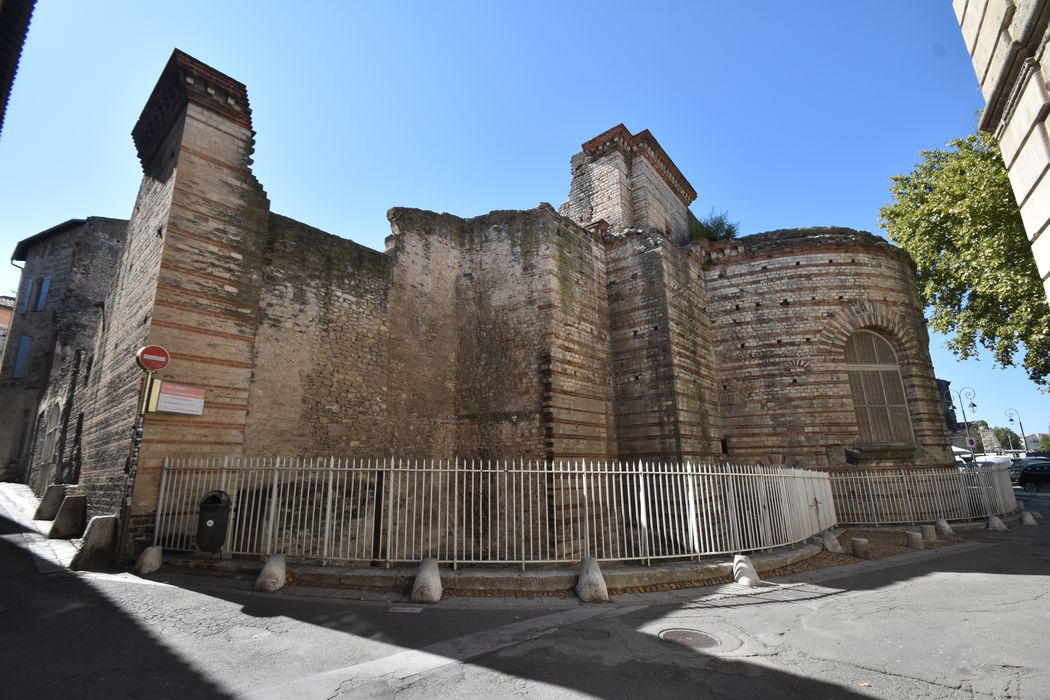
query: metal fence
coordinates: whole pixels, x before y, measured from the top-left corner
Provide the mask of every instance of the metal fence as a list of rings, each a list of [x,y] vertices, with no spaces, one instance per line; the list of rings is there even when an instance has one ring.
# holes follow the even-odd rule
[[[934,469],[907,469],[837,472],[831,474],[832,493],[839,523],[845,525],[884,525],[932,522],[939,518],[950,520],[966,520],[1010,513],[1018,509],[1007,467],[998,465],[989,467]]]
[[[802,541],[836,524],[830,481],[826,472],[793,468],[682,463],[604,462],[438,461],[248,458],[167,458],[163,469],[153,542],[173,550],[193,551],[200,499],[212,488],[228,492],[234,503],[225,551],[236,554],[281,554],[325,562],[413,562],[431,556],[443,563],[570,563],[587,554],[606,560],[642,560],[682,558],[765,549]]]

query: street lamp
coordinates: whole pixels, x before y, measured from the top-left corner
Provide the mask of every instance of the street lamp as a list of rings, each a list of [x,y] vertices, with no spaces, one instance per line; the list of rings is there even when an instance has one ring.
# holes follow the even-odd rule
[[[971,437],[966,412],[967,405],[972,411],[976,409],[976,404],[972,401],[975,397],[975,390],[970,387],[964,387],[960,390],[953,391],[949,389],[945,392],[944,397],[949,403],[953,411],[955,410],[954,400],[952,394],[958,396],[963,417],[964,425],[967,437],[967,445],[970,450],[971,455],[971,459],[974,459],[974,446],[977,442]]]
[[[1012,426],[1016,418],[1021,431],[1021,439],[1025,454],[1028,455],[1028,448],[1025,433],[1019,412],[1015,409],[1009,407],[1004,414],[1009,418],[1009,422]]]

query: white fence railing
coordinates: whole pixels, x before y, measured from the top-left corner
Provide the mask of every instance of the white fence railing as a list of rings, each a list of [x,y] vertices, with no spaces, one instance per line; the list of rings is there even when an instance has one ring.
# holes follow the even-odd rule
[[[173,550],[194,550],[200,500],[212,489],[226,491],[234,502],[224,551],[236,554],[280,554],[328,562],[414,562],[430,556],[444,563],[570,563],[587,554],[606,560],[642,560],[682,558],[765,549],[800,542],[836,524],[829,474],[796,468],[675,463],[471,461],[422,461],[339,459],[226,458],[168,458],[163,470],[153,541]]]
[[[884,525],[932,522],[939,518],[950,520],[966,520],[1013,512],[1018,508],[1006,466],[961,469],[907,469],[836,472],[831,474],[832,493],[839,523],[845,525]]]

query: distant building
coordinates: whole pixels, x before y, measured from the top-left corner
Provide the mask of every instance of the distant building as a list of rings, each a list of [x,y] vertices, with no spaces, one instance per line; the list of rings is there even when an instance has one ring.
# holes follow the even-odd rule
[[[68,407],[60,401],[42,401],[46,395],[58,396],[69,388],[58,379],[72,359],[82,357],[91,346],[100,305],[108,291],[116,261],[125,240],[127,221],[91,217],[67,221],[20,242],[12,255],[12,262],[25,262],[0,365],[0,403],[4,414],[0,424],[0,479],[26,478],[29,451],[37,438],[47,443],[46,458],[50,460],[60,427],[68,421]]]
[[[0,357],[2,354],[4,345],[13,314],[14,305],[15,301],[14,297],[0,296]]]

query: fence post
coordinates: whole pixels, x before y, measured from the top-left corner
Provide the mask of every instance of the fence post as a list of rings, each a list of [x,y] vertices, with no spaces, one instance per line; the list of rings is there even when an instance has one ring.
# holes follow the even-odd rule
[[[162,511],[166,504],[165,502],[166,488],[170,463],[170,457],[165,457],[162,466],[154,528],[152,544],[156,546],[159,542],[161,523]]]
[[[459,478],[458,455],[454,462],[454,467],[452,472],[454,493],[453,502],[453,553],[452,560],[453,570],[458,570],[458,555],[459,551],[458,530],[458,506],[459,484]],[[465,527],[464,533],[467,531]]]
[[[699,516],[696,492],[696,475],[694,471],[694,466],[692,462],[688,461],[685,463],[686,471],[687,498],[689,502],[688,517],[688,525],[689,537],[696,555],[697,561],[701,559],[701,550],[699,538]]]
[[[322,565],[326,565],[329,553],[329,545],[331,534],[331,525],[333,490],[333,480],[335,464],[335,459],[334,455],[329,458],[327,486],[327,496],[323,543],[322,552]]]
[[[270,501],[269,516],[266,530],[265,551],[267,555],[273,554],[273,540],[275,535],[277,514],[278,510],[277,503],[278,499],[279,479],[279,471],[281,458],[277,457],[274,462]]]
[[[646,499],[645,469],[643,461],[639,460],[636,473],[638,486],[637,492],[638,499],[639,526],[642,542],[642,556],[644,557],[646,565],[651,565],[649,541],[649,531],[647,514]]]
[[[392,557],[394,553],[392,545],[393,528],[393,489],[388,487],[387,509],[384,515],[387,522],[387,544],[384,563],[384,568],[390,568],[392,564]],[[393,475],[394,464],[391,457],[390,464],[390,468],[391,478]],[[393,482],[392,478],[387,481]],[[400,465],[400,459],[398,464]]]
[[[227,487],[227,477],[229,466],[229,456],[227,455],[223,457],[223,463],[221,471],[220,483],[219,490],[226,492]]]
[[[583,484],[582,489],[584,512],[584,551],[586,556],[591,556],[590,533],[589,504],[589,496],[588,481],[589,474],[585,459],[582,466],[583,476]]]

